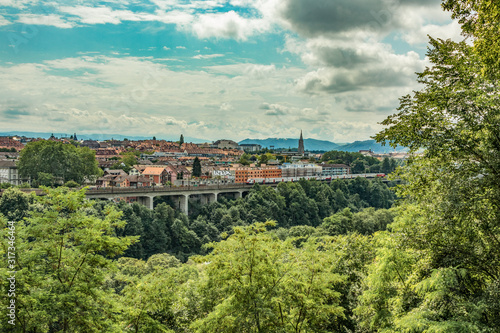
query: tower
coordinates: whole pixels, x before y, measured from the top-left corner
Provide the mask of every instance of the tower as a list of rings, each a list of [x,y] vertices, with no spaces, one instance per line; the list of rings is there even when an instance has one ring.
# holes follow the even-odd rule
[[[298,153],[303,155],[304,153],[304,144],[303,139],[302,130],[301,130],[298,146]]]

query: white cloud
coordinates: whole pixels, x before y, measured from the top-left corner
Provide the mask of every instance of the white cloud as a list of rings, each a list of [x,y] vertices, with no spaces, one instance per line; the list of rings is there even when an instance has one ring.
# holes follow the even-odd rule
[[[224,54],[198,54],[198,55],[191,57],[194,59],[209,59],[213,58],[224,57]]]
[[[184,46],[176,46],[176,49],[186,49],[186,47]]]
[[[166,46],[165,47],[164,45],[162,49],[168,51],[166,50],[170,50],[170,48]]]
[[[136,13],[129,10],[114,10],[108,7],[100,6],[102,7],[77,6],[73,7],[67,6],[61,6],[59,9],[60,12],[79,17],[81,23],[88,24],[104,24],[108,23],[113,24],[118,24],[124,21],[151,21],[158,20],[155,15],[146,13]]]
[[[11,22],[3,17],[3,16],[0,15],[0,26],[2,26],[11,24]]]
[[[38,1],[39,0],[0,0],[0,7],[10,7],[20,9],[24,9],[28,7],[30,5],[36,4]]]
[[[18,18],[18,22],[25,24],[34,25],[43,25],[54,26],[60,28],[71,28],[77,25],[73,22],[68,22],[58,15],[54,14],[45,15],[31,14],[20,14]]]
[[[192,31],[199,39],[214,38],[229,38],[239,40],[246,40],[253,35],[269,31],[270,27],[269,22],[263,19],[253,18],[244,18],[234,11],[228,11],[230,12],[198,14],[190,25],[183,28]]]

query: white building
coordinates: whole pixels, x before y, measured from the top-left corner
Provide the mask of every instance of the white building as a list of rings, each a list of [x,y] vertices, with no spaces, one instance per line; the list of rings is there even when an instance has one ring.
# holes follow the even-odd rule
[[[350,167],[344,164],[323,164],[321,165],[322,169],[322,176],[347,175],[350,174]]]
[[[321,176],[322,172],[322,167],[314,164],[288,164],[286,163],[281,166],[282,172],[282,177],[306,177]]]
[[[0,160],[0,183],[9,183],[13,185],[20,185],[21,183],[19,176],[17,167],[15,161],[9,160]]]

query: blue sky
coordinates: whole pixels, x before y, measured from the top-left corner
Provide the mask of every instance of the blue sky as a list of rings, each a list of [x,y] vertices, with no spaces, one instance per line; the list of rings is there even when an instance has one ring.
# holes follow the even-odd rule
[[[67,133],[140,135],[173,138],[181,135],[210,140],[279,137],[297,137],[302,128],[306,137],[341,142],[367,139],[381,129],[379,122],[396,110],[399,97],[419,88],[415,81],[415,74],[429,64],[426,58],[427,34],[441,38],[461,39],[459,25],[440,9],[440,0],[219,0],[197,1],[167,0],[137,1],[133,0],[79,1],[0,0],[0,31],[3,39],[0,45],[0,131],[29,131]]]

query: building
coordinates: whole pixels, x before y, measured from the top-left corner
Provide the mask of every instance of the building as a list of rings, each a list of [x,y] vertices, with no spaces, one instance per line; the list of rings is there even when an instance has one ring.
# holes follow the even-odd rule
[[[371,149],[367,150],[359,150],[359,154],[360,153],[364,156],[374,157],[375,154],[374,153]]]
[[[322,171],[321,176],[325,176],[347,175],[350,174],[350,167],[344,164],[322,164],[321,167],[322,167]]]
[[[262,148],[262,146],[258,144],[241,144],[239,145],[240,149],[241,149],[246,152],[251,152],[260,151]]]
[[[322,167],[314,164],[290,164],[286,163],[281,166],[282,177],[308,177],[321,176],[322,172]]]
[[[278,178],[282,177],[282,170],[275,166],[262,166],[257,168],[248,167],[244,167],[234,168],[234,175],[236,183],[246,183],[248,179],[261,178]]]
[[[144,169],[142,176],[146,177],[151,180],[154,184],[158,185],[166,182],[169,178],[169,174],[167,170],[163,167],[158,167],[152,166]]]
[[[17,151],[19,151],[23,149],[24,147],[24,145],[22,144],[20,139],[16,137],[13,138],[9,137],[0,137],[0,148],[5,148],[10,149],[14,148]]]
[[[15,161],[9,160],[0,160],[0,183],[9,183],[13,185],[20,185],[21,183],[19,176],[17,167]]]
[[[301,131],[298,145],[298,153],[302,155],[303,155],[305,150],[304,149],[304,142],[302,133],[302,129]]]
[[[79,144],[81,145],[79,146],[83,147],[87,147],[91,149],[96,150],[100,148],[100,143],[98,141],[90,140],[85,140]]]
[[[222,140],[218,140],[213,143],[212,146],[213,148],[226,149],[238,149],[239,147],[238,143],[235,142],[231,140],[227,140],[223,139]]]

